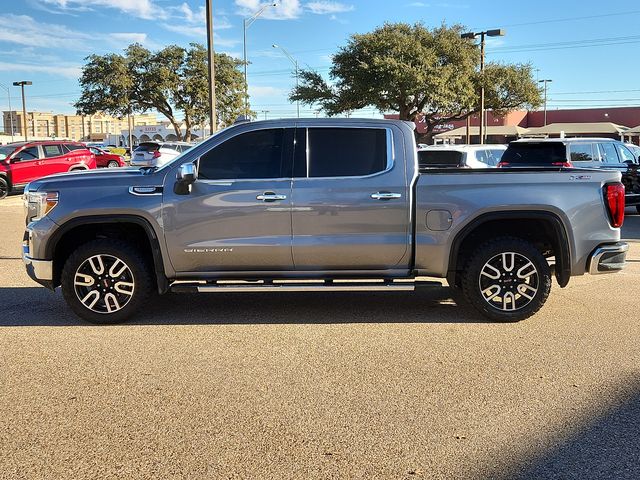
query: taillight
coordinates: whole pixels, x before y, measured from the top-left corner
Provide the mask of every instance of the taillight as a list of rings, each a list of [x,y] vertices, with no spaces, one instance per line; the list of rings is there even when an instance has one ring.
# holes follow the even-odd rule
[[[509,166],[510,164],[509,162],[501,161],[497,164],[497,168],[502,168],[506,166]]]
[[[160,158],[161,156],[161,154],[159,150],[155,150],[153,154],[153,158]]]
[[[611,224],[614,228],[618,228],[622,226],[624,221],[625,197],[625,186],[621,183],[612,183],[604,185],[604,191],[605,203],[607,207]]]
[[[557,166],[569,168],[573,168],[573,166],[571,162],[566,161],[564,162],[552,162],[551,165],[553,166]]]

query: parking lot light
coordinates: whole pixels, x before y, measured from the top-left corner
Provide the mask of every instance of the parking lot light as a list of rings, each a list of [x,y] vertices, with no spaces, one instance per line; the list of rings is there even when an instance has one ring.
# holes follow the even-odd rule
[[[21,86],[22,100],[23,113],[24,133],[24,138],[27,142],[28,131],[27,133],[27,120],[26,107],[24,87],[26,85],[32,85],[32,81],[16,81],[18,82],[13,82],[13,86]],[[35,137],[35,130],[34,135]]]

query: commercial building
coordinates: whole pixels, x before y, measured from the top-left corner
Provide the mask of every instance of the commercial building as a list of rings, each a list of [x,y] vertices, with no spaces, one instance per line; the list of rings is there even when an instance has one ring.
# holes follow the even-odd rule
[[[545,127],[545,115],[543,111],[515,111],[503,116],[494,115],[490,110],[486,114],[487,136],[488,143],[505,143],[522,135],[567,136],[595,136],[619,139],[624,136],[627,129],[640,126],[640,107],[613,107],[607,108],[566,109],[547,110]],[[463,144],[466,140],[466,120],[459,120],[437,126],[433,134],[437,138]],[[470,123],[471,143],[478,143],[478,135],[480,118],[478,114],[470,116]],[[419,118],[415,122],[420,141],[429,141],[426,135],[426,126],[423,119]],[[636,143],[640,140],[640,137],[627,135],[627,138],[633,138]],[[398,115],[385,115],[386,118],[398,118]],[[519,127],[514,129],[509,127]]]
[[[92,115],[68,115],[33,111],[27,113],[27,136],[32,139],[57,138],[63,138],[77,141],[81,140],[90,141],[102,141],[109,135],[118,135],[124,130],[129,130],[128,121],[126,117],[122,119],[100,113]],[[24,138],[24,120],[22,111],[3,111],[3,125],[4,137],[10,136],[12,126],[14,138],[18,140]],[[154,125],[158,123],[155,114],[143,114],[141,115],[133,115],[131,119],[134,126]]]

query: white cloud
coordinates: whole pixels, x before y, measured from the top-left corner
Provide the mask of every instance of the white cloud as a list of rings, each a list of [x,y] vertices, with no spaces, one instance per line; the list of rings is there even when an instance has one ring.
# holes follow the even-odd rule
[[[348,12],[354,10],[354,6],[341,3],[335,1],[322,0],[309,2],[304,6],[312,13],[321,15],[328,14],[332,14]]]
[[[253,85],[249,84],[249,93],[250,97],[255,98],[266,98],[285,95],[287,92],[286,90],[270,86],[263,86]]]
[[[265,9],[260,18],[282,20],[298,18],[302,13],[302,8],[299,0],[281,0],[278,2],[272,2],[265,3],[261,0],[235,0],[235,4],[239,7],[238,13],[246,17],[251,16],[266,5],[269,5]],[[278,3],[276,7],[270,6],[274,3]]]
[[[16,44],[34,47],[42,47],[81,50],[88,50],[86,43],[93,38],[91,35],[69,29],[63,25],[43,23],[36,22],[32,17],[25,15],[5,14],[0,17],[0,41],[10,42]],[[21,27],[16,28],[17,24]]]
[[[164,18],[166,16],[161,8],[154,4],[152,0],[39,0],[42,5],[52,7],[62,12],[72,11],[84,11],[99,7],[116,9],[122,12],[139,18],[148,19]]]
[[[50,74],[67,77],[67,78],[76,79],[81,75],[81,67],[76,65],[51,65],[33,64],[6,62],[0,62],[0,70],[4,71],[34,73],[41,73]]]

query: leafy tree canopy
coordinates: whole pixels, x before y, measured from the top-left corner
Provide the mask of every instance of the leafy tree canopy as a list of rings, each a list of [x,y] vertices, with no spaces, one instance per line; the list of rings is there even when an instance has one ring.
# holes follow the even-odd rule
[[[519,108],[535,107],[541,104],[540,92],[532,76],[532,68],[528,65],[487,63],[482,77],[478,70],[480,59],[479,48],[473,40],[463,39],[459,36],[465,30],[460,24],[449,27],[444,25],[430,30],[421,24],[389,23],[369,33],[352,35],[346,46],[340,48],[337,54],[333,56],[329,83],[316,71],[303,69],[300,73],[301,85],[293,91],[289,99],[311,105],[317,104],[330,116],[370,106],[382,111],[397,111],[401,119],[412,121],[423,116],[429,134],[439,124],[462,119],[480,110],[480,85],[485,85],[485,107],[503,113]]]
[[[157,110],[171,122],[178,138],[182,138],[180,127],[180,113],[186,126],[185,138],[190,139],[193,125],[203,125],[208,118],[209,109],[207,50],[201,44],[190,44],[188,49],[173,44],[153,53],[139,44],[131,44],[123,54],[92,55],[87,57],[80,81],[82,94],[75,106],[79,114],[91,114],[102,111],[121,117],[131,113]],[[243,110],[243,78],[239,68],[242,62],[225,54],[215,54],[217,116],[220,125],[229,125]]]

